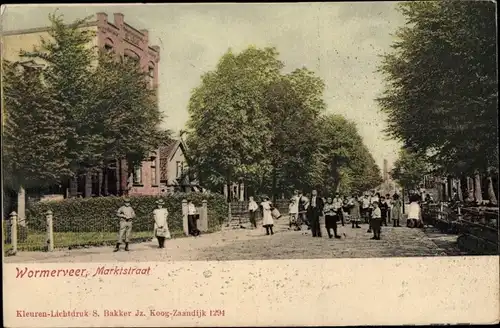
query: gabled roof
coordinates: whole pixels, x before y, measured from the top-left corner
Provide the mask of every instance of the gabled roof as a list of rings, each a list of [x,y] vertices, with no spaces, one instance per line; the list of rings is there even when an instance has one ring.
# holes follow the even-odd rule
[[[168,179],[167,174],[168,168],[168,164],[172,159],[176,152],[179,147],[182,147],[182,151],[185,152],[185,147],[184,143],[180,140],[170,138],[165,140],[165,142],[159,147],[160,165],[160,180],[164,180]],[[187,160],[186,154],[184,154],[184,155]]]

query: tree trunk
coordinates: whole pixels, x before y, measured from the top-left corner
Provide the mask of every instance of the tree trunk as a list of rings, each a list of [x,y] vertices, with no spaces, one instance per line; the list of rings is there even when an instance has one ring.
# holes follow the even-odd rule
[[[69,197],[77,197],[78,193],[78,176],[74,175],[76,176],[74,176],[70,178],[69,187]]]
[[[476,172],[474,178],[474,198],[476,202],[481,202],[483,201],[481,183],[481,177],[479,173],[480,172]]]
[[[103,194],[104,196],[108,196],[109,194],[109,189],[108,182],[109,184],[108,177],[108,170],[107,165],[104,169],[103,174]]]
[[[498,204],[493,184],[493,180],[491,176],[489,176],[487,177],[488,185],[488,197],[491,204],[496,205]]]
[[[86,172],[85,175],[84,180],[85,178],[84,198],[87,198],[92,196],[92,173],[90,172]]]
[[[275,202],[277,197],[276,198],[277,191],[276,189],[277,185],[277,179],[276,175],[277,175],[275,166],[274,168],[273,166],[272,177],[272,202]]]
[[[103,177],[103,173],[104,169],[101,168],[98,173],[98,181],[97,196],[102,196]]]
[[[26,216],[26,192],[23,186],[20,186],[18,191],[17,198],[17,207],[18,221],[18,225],[22,226],[26,226],[26,220],[25,222]]]
[[[463,195],[461,183],[461,179],[460,178],[456,180],[457,182],[456,187],[458,195],[459,201],[462,202],[463,202],[464,198],[463,200]]]
[[[474,180],[469,176],[466,177],[467,181],[467,201],[469,202],[473,202],[474,200]]]

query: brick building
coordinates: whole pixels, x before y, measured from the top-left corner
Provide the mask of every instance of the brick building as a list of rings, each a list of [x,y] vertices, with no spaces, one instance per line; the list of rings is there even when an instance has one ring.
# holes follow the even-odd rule
[[[128,194],[129,190],[133,193],[148,194],[159,192],[159,158],[157,150],[143,164],[140,168],[129,169],[125,161],[121,160],[111,163],[101,172],[79,177],[66,185],[60,186],[58,191],[53,189],[53,193],[64,194],[68,196],[82,196],[86,197],[111,194],[116,195]],[[148,30],[143,29],[139,30],[126,23],[122,13],[113,13],[113,22],[109,21],[107,13],[96,13],[96,19],[85,24],[80,28],[95,31],[95,37],[88,47],[97,46],[96,49],[112,51],[118,55],[124,56],[138,61],[143,69],[149,73],[150,88],[158,89],[158,66],[160,59],[159,46],[150,45]],[[2,45],[1,50],[2,58],[11,61],[25,61],[19,55],[20,50],[32,51],[34,45],[39,45],[41,38],[50,39],[48,27],[12,31],[6,31],[2,33]]]

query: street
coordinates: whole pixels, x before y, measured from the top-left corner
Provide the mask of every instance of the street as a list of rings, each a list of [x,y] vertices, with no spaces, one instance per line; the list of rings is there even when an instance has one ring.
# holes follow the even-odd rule
[[[21,252],[14,256],[4,258],[6,263],[27,262],[47,263],[54,262],[92,262],[177,261],[194,261],[198,260],[215,261],[242,260],[297,259],[342,258],[408,257],[421,256],[440,256],[463,255],[456,248],[457,235],[447,235],[437,232],[433,227],[427,227],[424,231],[419,229],[382,227],[382,240],[378,241],[370,240],[372,235],[366,232],[368,226],[364,223],[361,229],[352,229],[350,225],[346,225],[345,230],[347,238],[337,239],[329,239],[322,221],[323,238],[312,238],[309,231],[289,231],[287,217],[276,221],[275,234],[271,236],[265,235],[264,229],[260,227],[256,230],[248,229],[225,229],[221,231],[196,237],[179,238],[167,241],[165,249],[158,249],[155,242],[149,242],[138,244],[132,244],[130,252],[121,251],[116,253],[112,253],[112,247],[101,247],[73,250],[61,250],[50,253],[44,252]]]

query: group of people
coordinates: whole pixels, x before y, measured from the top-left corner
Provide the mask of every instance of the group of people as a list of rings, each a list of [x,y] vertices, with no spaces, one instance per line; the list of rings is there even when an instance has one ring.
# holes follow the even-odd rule
[[[348,197],[343,197],[338,193],[333,197],[321,198],[315,189],[308,198],[301,191],[296,191],[290,201],[288,209],[289,219],[289,228],[298,231],[305,225],[310,230],[313,237],[322,237],[319,217],[324,216],[325,226],[329,238],[339,239],[346,236],[345,232],[341,233],[339,227],[351,224],[353,229],[361,228],[360,223],[368,224],[368,233],[373,233],[372,239],[379,240],[381,236],[381,226],[387,226],[392,221],[393,227],[401,227],[400,222],[402,218],[403,203],[398,194],[381,196],[378,192],[366,193],[361,196],[354,194]],[[274,208],[268,197],[264,197],[260,207],[251,196],[248,208],[252,225],[257,229],[256,218],[258,210],[262,210],[263,225],[268,235],[274,234],[273,230],[275,215],[273,215]],[[415,216],[415,222],[419,220],[420,211],[410,205],[409,221],[412,222],[411,217]]]
[[[129,198],[125,198],[123,206],[120,207],[117,212],[117,216],[120,220],[119,227],[118,240],[115,247],[114,252],[119,251],[122,244],[125,244],[125,251],[129,251],[129,245],[132,228],[132,222],[136,217],[136,215]],[[154,235],[157,239],[159,248],[165,248],[165,239],[171,239],[171,234],[168,225],[168,217],[169,213],[162,198],[156,201],[157,208],[152,211],[152,218],[154,222]],[[197,222],[198,216],[196,207],[192,201],[188,200],[187,208],[188,224],[188,230],[190,235],[194,236],[198,236],[200,232],[197,227]]]

